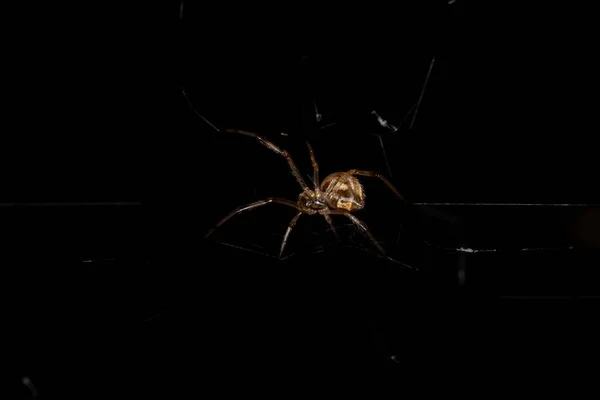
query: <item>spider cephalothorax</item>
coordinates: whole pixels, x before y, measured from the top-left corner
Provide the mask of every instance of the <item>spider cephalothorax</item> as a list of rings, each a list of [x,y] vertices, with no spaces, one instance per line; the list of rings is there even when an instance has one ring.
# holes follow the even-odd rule
[[[347,217],[362,231],[366,234],[381,253],[386,254],[383,249],[371,234],[366,225],[350,212],[362,209],[365,205],[365,191],[356,176],[367,176],[379,178],[392,190],[397,197],[404,201],[403,197],[387,179],[378,173],[353,169],[346,172],[337,172],[329,175],[319,185],[319,169],[311,146],[307,143],[313,167],[313,180],[315,185],[314,189],[309,189],[288,152],[280,149],[275,145],[264,138],[251,132],[229,129],[226,132],[238,133],[255,138],[266,147],[286,158],[292,173],[304,191],[300,194],[296,203],[286,199],[272,197],[239,207],[217,223],[216,227],[207,232],[206,237],[230,218],[242,212],[271,203],[283,204],[295,208],[298,212],[290,222],[283,238],[280,250],[280,256],[283,254],[290,232],[302,214],[312,215],[319,214],[323,216],[333,232],[337,235],[331,219],[330,215],[342,215]]]
[[[308,214],[314,214],[321,210],[329,208],[324,195],[319,191],[308,190],[301,193],[298,198],[298,205]]]

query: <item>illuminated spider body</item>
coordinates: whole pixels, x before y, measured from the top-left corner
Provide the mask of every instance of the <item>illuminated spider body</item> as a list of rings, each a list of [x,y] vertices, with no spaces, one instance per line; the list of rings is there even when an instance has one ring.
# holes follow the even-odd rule
[[[336,209],[351,211],[356,211],[362,209],[365,204],[365,197],[363,188],[357,178],[345,172],[338,172],[327,176],[321,185],[320,190],[308,190],[301,193],[298,199],[298,205],[308,214],[322,213],[323,210]]]
[[[326,177],[321,185],[321,189],[325,196],[329,207],[336,209],[343,209],[349,211],[357,211],[361,209],[365,206],[365,194],[362,186],[357,178],[348,173],[342,172],[336,172]]]
[[[323,216],[336,236],[337,234],[332,222],[330,215],[342,215],[350,219],[362,232],[366,234],[381,253],[386,253],[372,235],[365,224],[350,212],[361,210],[365,205],[365,191],[356,176],[367,176],[379,178],[391,189],[398,198],[404,201],[403,197],[387,179],[378,173],[353,169],[346,172],[338,172],[328,175],[319,186],[319,169],[311,145],[307,142],[313,168],[313,179],[315,186],[313,190],[308,187],[288,152],[279,148],[262,137],[250,132],[229,129],[225,132],[237,133],[252,137],[268,148],[286,158],[292,173],[304,191],[300,194],[296,203],[286,199],[272,197],[239,207],[217,223],[215,227],[208,232],[205,237],[209,236],[213,231],[235,215],[267,204],[274,203],[282,204],[296,209],[297,213],[288,226],[280,247],[280,258],[283,253],[290,233],[299,218],[303,214],[312,215],[319,214]]]

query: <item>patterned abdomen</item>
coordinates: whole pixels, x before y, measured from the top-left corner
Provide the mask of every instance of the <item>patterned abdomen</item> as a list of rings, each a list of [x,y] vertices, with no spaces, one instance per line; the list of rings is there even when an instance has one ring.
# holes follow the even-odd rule
[[[362,209],[365,204],[365,194],[362,186],[356,177],[344,172],[338,172],[330,175],[325,178],[321,185],[321,189],[325,196],[329,207],[337,209],[343,209],[349,211],[354,211]]]

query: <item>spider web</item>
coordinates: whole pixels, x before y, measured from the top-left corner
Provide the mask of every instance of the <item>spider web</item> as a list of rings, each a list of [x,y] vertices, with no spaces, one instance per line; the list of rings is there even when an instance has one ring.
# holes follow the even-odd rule
[[[494,254],[553,254],[598,247],[587,240],[569,236],[566,221],[581,213],[592,213],[597,205],[564,190],[557,192],[548,177],[532,176],[526,168],[526,153],[531,147],[518,147],[514,164],[521,168],[504,169],[504,164],[486,159],[487,154],[470,152],[469,147],[484,148],[486,144],[471,133],[475,131],[482,137],[493,137],[484,130],[489,114],[478,115],[469,108],[479,100],[463,88],[468,71],[447,52],[436,52],[432,46],[430,54],[419,56],[402,54],[395,60],[357,55],[346,57],[318,56],[300,56],[295,68],[285,70],[286,61],[248,57],[224,61],[235,73],[211,74],[217,67],[194,80],[183,80],[186,107],[192,107],[211,133],[212,145],[219,149],[234,142],[247,142],[243,147],[247,152],[268,160],[272,164],[253,177],[258,182],[271,173],[270,183],[286,188],[284,197],[293,200],[299,191],[285,168],[285,162],[244,138],[216,138],[219,128],[234,127],[259,133],[283,148],[290,150],[307,183],[311,182],[311,169],[303,142],[308,139],[314,147],[321,170],[321,180],[328,173],[355,168],[384,172],[411,201],[410,210],[420,215],[409,229],[399,214],[392,216],[387,213],[395,207],[376,183],[361,179],[367,190],[367,208],[359,214],[388,251],[402,249],[403,240],[416,235],[428,251],[454,254],[464,264],[464,257],[481,258]],[[323,220],[308,224],[304,215],[290,237],[284,258],[290,259],[303,254],[320,254],[337,245]],[[267,246],[247,239],[231,242],[223,235],[216,241],[245,252],[261,252],[268,257],[277,257],[279,244],[293,214],[289,209],[287,214],[272,218],[277,220],[268,229],[273,245]],[[336,228],[345,231],[344,245],[373,254],[373,246],[353,227],[336,219]],[[237,202],[231,200],[223,215],[238,206],[273,194],[265,183]],[[493,142],[500,152],[517,148],[508,144],[515,137],[508,135],[500,142]],[[254,79],[279,80],[277,89],[248,83]],[[492,215],[505,208],[519,215],[501,220]],[[522,223],[540,227],[551,220],[548,230],[528,228],[525,235],[518,228]],[[252,165],[252,157],[240,158],[237,152],[231,159],[238,165]],[[563,179],[560,184],[570,188],[557,169],[549,172],[553,179]],[[206,76],[222,78],[207,90]],[[302,102],[301,123],[297,123],[297,106]],[[495,223],[486,225],[478,222],[482,215]],[[232,220],[226,224],[248,227],[245,223]],[[271,217],[264,216],[252,222],[262,224]],[[248,108],[248,98],[256,102],[255,107]],[[225,118],[219,107],[229,110]],[[270,168],[285,172],[277,176]],[[259,92],[266,100],[257,100]],[[410,230],[421,223],[418,231]]]
[[[357,168],[383,172],[412,203],[402,211],[379,182],[361,178],[367,193],[367,207],[356,215],[365,221],[383,247],[390,252],[389,266],[433,266],[454,274],[459,287],[482,287],[487,294],[516,295],[556,296],[555,283],[568,282],[567,288],[572,291],[574,278],[586,267],[591,267],[585,248],[597,246],[573,235],[572,221],[584,226],[597,209],[589,197],[573,195],[564,177],[565,165],[547,168],[547,164],[558,164],[556,157],[539,156],[549,135],[533,140],[535,125],[520,129],[517,122],[505,123],[515,115],[516,91],[504,105],[499,101],[483,106],[493,95],[479,98],[463,88],[466,69],[449,55],[433,50],[422,56],[398,54],[395,62],[388,52],[334,56],[299,56],[294,69],[275,57],[245,55],[227,60],[212,68],[201,63],[191,68],[189,76],[204,68],[194,79],[183,80],[186,109],[194,115],[207,146],[223,160],[211,166],[214,170],[228,168],[225,178],[211,180],[220,188],[234,184],[239,191],[210,190],[223,200],[200,225],[203,233],[234,208],[269,196],[279,196],[294,200],[300,191],[284,161],[247,137],[224,137],[219,130],[232,127],[258,133],[291,153],[309,186],[312,172],[303,140],[310,140],[320,166],[322,179],[331,172]],[[273,205],[231,219],[210,237],[211,243],[246,258],[277,260],[282,237],[295,212]],[[291,234],[282,262],[287,267],[290,261],[339,260],[321,255],[361,254],[375,261],[379,256],[370,243],[354,226],[339,218],[333,220],[343,242],[338,244],[321,217],[302,216]],[[579,287],[581,294],[590,295],[597,289]],[[493,94],[495,88],[482,82],[482,87]],[[484,70],[476,59],[471,68]],[[503,156],[491,155],[490,146]],[[494,82],[496,74],[485,78]],[[397,356],[387,354],[397,364]],[[486,108],[499,110],[493,115]]]
[[[432,77],[436,59],[433,57],[420,63],[423,79],[421,85],[414,86],[409,100],[402,100],[404,112],[397,116],[385,109],[370,107],[372,103],[361,104],[359,108],[362,113],[358,113],[355,105],[348,105],[349,111],[329,100],[318,101],[313,95],[304,100],[303,129],[313,132],[306,136],[319,145],[316,151],[321,170],[330,172],[352,168],[357,166],[350,155],[358,155],[358,165],[364,165],[365,159],[372,170],[387,171],[388,176],[395,177],[394,170],[399,169],[389,157],[386,142],[410,141],[414,136],[418,113],[426,97],[428,83]],[[334,244],[333,235],[327,235],[329,229],[320,220],[322,227],[316,228],[314,224],[308,230],[302,227],[307,217],[303,217],[292,233],[284,259],[289,259],[299,253],[319,254]],[[267,234],[276,246],[256,242],[257,237],[233,239],[235,235],[230,234],[229,240],[224,237],[218,242],[236,249],[272,257],[278,257],[277,248],[291,218],[288,211],[288,216],[281,216],[277,224],[271,224],[271,229]],[[227,141],[246,141],[242,151],[253,154],[262,152],[261,157],[268,158],[273,166],[254,174],[261,177],[271,169],[285,172],[275,179],[278,183],[287,181],[289,189],[287,198],[292,198],[298,190],[292,188],[293,183],[286,168],[285,162],[273,154],[265,154],[265,150],[247,138],[228,138]],[[301,146],[293,140],[304,136],[297,130],[293,133],[280,132],[264,135],[283,148],[294,147],[294,157],[307,182],[312,183],[312,171],[305,152],[303,157]],[[436,243],[425,238],[424,243],[434,249],[460,253],[471,253],[500,252],[506,250],[496,247],[474,248],[466,243],[457,243],[453,246],[442,242]],[[349,224],[340,224],[336,221],[335,226],[347,231],[348,245],[365,252],[373,253],[373,246]],[[430,214],[452,214],[452,212],[438,210],[466,204],[454,202],[415,202],[411,205],[425,207]],[[181,92],[190,109],[216,134],[223,135],[217,123],[213,122],[196,108],[184,87]],[[522,251],[569,250],[574,248],[569,242],[550,246],[525,244],[516,250]],[[396,232],[379,239],[387,250],[399,243],[397,239],[402,228],[402,224],[399,219],[394,228]],[[241,221],[242,216],[237,216],[226,225],[247,226],[262,224],[272,217],[265,217],[247,224]],[[252,156],[245,155],[245,160],[238,154],[235,158],[240,165],[252,165]],[[467,203],[474,206],[511,206],[506,203]],[[258,196],[254,186],[252,198],[245,202],[240,201],[237,206],[268,196]],[[326,156],[334,153],[337,165],[331,164]],[[566,203],[556,205],[571,207],[589,205]],[[274,112],[265,106],[264,114],[270,118]],[[512,206],[536,206],[536,203],[512,204]],[[319,236],[320,243],[307,239]],[[307,64],[309,57],[303,55],[302,61]],[[367,225],[371,225],[375,219],[370,218]],[[263,214],[263,209],[251,214]],[[537,204],[539,206],[552,206],[549,204]],[[453,219],[451,215],[440,218]],[[231,210],[237,205],[231,202]],[[373,204],[369,194],[369,205]],[[387,209],[394,207],[387,203]],[[437,206],[437,211],[430,209]]]
[[[273,258],[278,256],[277,246],[281,243],[290,216],[289,212],[276,218],[271,215],[276,214],[283,214],[279,211],[259,209],[252,212],[248,215],[239,215],[222,227],[214,234],[220,244],[239,250],[262,255]],[[287,251],[281,258],[288,259],[299,253],[319,254],[338,244],[330,228],[326,227],[322,218],[318,215],[319,223],[311,224],[307,230],[304,226],[307,218],[315,218],[304,216],[294,230],[287,246]],[[370,254],[377,257],[382,257],[365,236],[351,223],[339,223],[339,217],[334,217],[334,225],[347,246]],[[244,231],[251,236],[246,237],[239,231],[234,231],[242,227],[250,227],[260,225],[265,225],[265,220],[269,221],[273,219],[286,222],[284,223],[270,224],[270,230],[262,238],[251,235],[252,229]],[[181,92],[187,104],[193,111],[200,118],[214,131],[220,133],[220,129],[197,110],[183,87]],[[398,229],[386,238],[378,238],[378,242],[387,250],[397,244],[401,226],[398,224]],[[343,123],[325,124],[322,128],[330,128],[330,137],[333,131],[344,132],[337,129],[343,127]],[[285,167],[278,158],[270,155],[274,166],[279,162],[278,170],[285,170]],[[314,185],[311,174],[305,174],[304,179]],[[321,118],[315,101],[313,102],[317,119]],[[257,188],[252,188],[253,199],[258,199]],[[387,256],[387,260],[401,264],[403,263]],[[312,171],[310,165],[304,165],[304,171]],[[291,182],[288,174],[279,178]],[[287,133],[280,133],[283,138],[288,137]],[[268,238],[271,243],[264,243],[264,238]],[[261,151],[260,147],[255,145],[257,153]],[[271,216],[262,218],[268,212]],[[251,147],[254,143],[249,143],[247,147]],[[296,161],[301,165],[306,163]],[[289,190],[294,190],[291,186]]]

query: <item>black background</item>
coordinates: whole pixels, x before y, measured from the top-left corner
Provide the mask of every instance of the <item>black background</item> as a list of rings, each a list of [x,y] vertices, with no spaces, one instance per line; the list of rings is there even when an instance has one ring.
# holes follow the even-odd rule
[[[197,113],[218,127],[253,130],[291,152],[308,183],[311,169],[304,141],[311,141],[323,176],[355,167],[387,174],[409,202],[598,203],[594,108],[595,76],[586,52],[562,48],[536,12],[476,9],[461,1],[403,10],[399,20],[378,22],[382,12],[362,16],[375,28],[344,30],[330,42],[306,25],[291,24],[301,34],[323,38],[321,56],[280,55],[281,48],[266,48],[258,27],[264,25],[271,40],[282,31],[278,19],[227,19],[227,13],[186,3],[182,20],[176,3],[162,19],[144,9],[126,14],[92,8],[72,19],[83,26],[47,35],[38,30],[11,63],[18,77],[8,114],[15,119],[4,139],[2,208],[3,280],[9,331],[8,352],[15,383],[27,375],[46,398],[78,398],[142,392],[190,394],[216,388],[224,392],[272,389],[285,376],[303,387],[319,373],[390,371],[404,382],[434,374],[460,375],[463,360],[477,365],[528,358],[538,361],[564,352],[556,341],[587,332],[584,321],[592,320],[598,268],[598,207],[425,207],[401,204],[377,181],[364,178],[368,206],[359,214],[394,258],[418,268],[414,270],[376,256],[369,244],[337,218],[342,240],[336,244],[322,219],[303,216],[291,236],[286,260],[273,258],[293,211],[272,205],[232,219],[207,240],[202,237],[221,218],[237,206],[273,195],[294,200],[300,191],[283,159],[245,136],[216,132]],[[435,62],[412,130],[410,113],[396,133],[379,126],[372,110],[397,127],[418,99],[433,57]],[[413,18],[422,20],[417,41],[405,39],[394,27]],[[463,254],[442,248],[500,249],[493,253]],[[519,248],[571,246],[573,250],[519,252]],[[350,52],[341,45],[355,35],[362,38]],[[119,206],[83,205],[89,202],[135,202]],[[464,284],[459,284],[459,269],[466,269]],[[315,122],[314,104],[323,118]],[[388,169],[379,139],[384,142]]]

